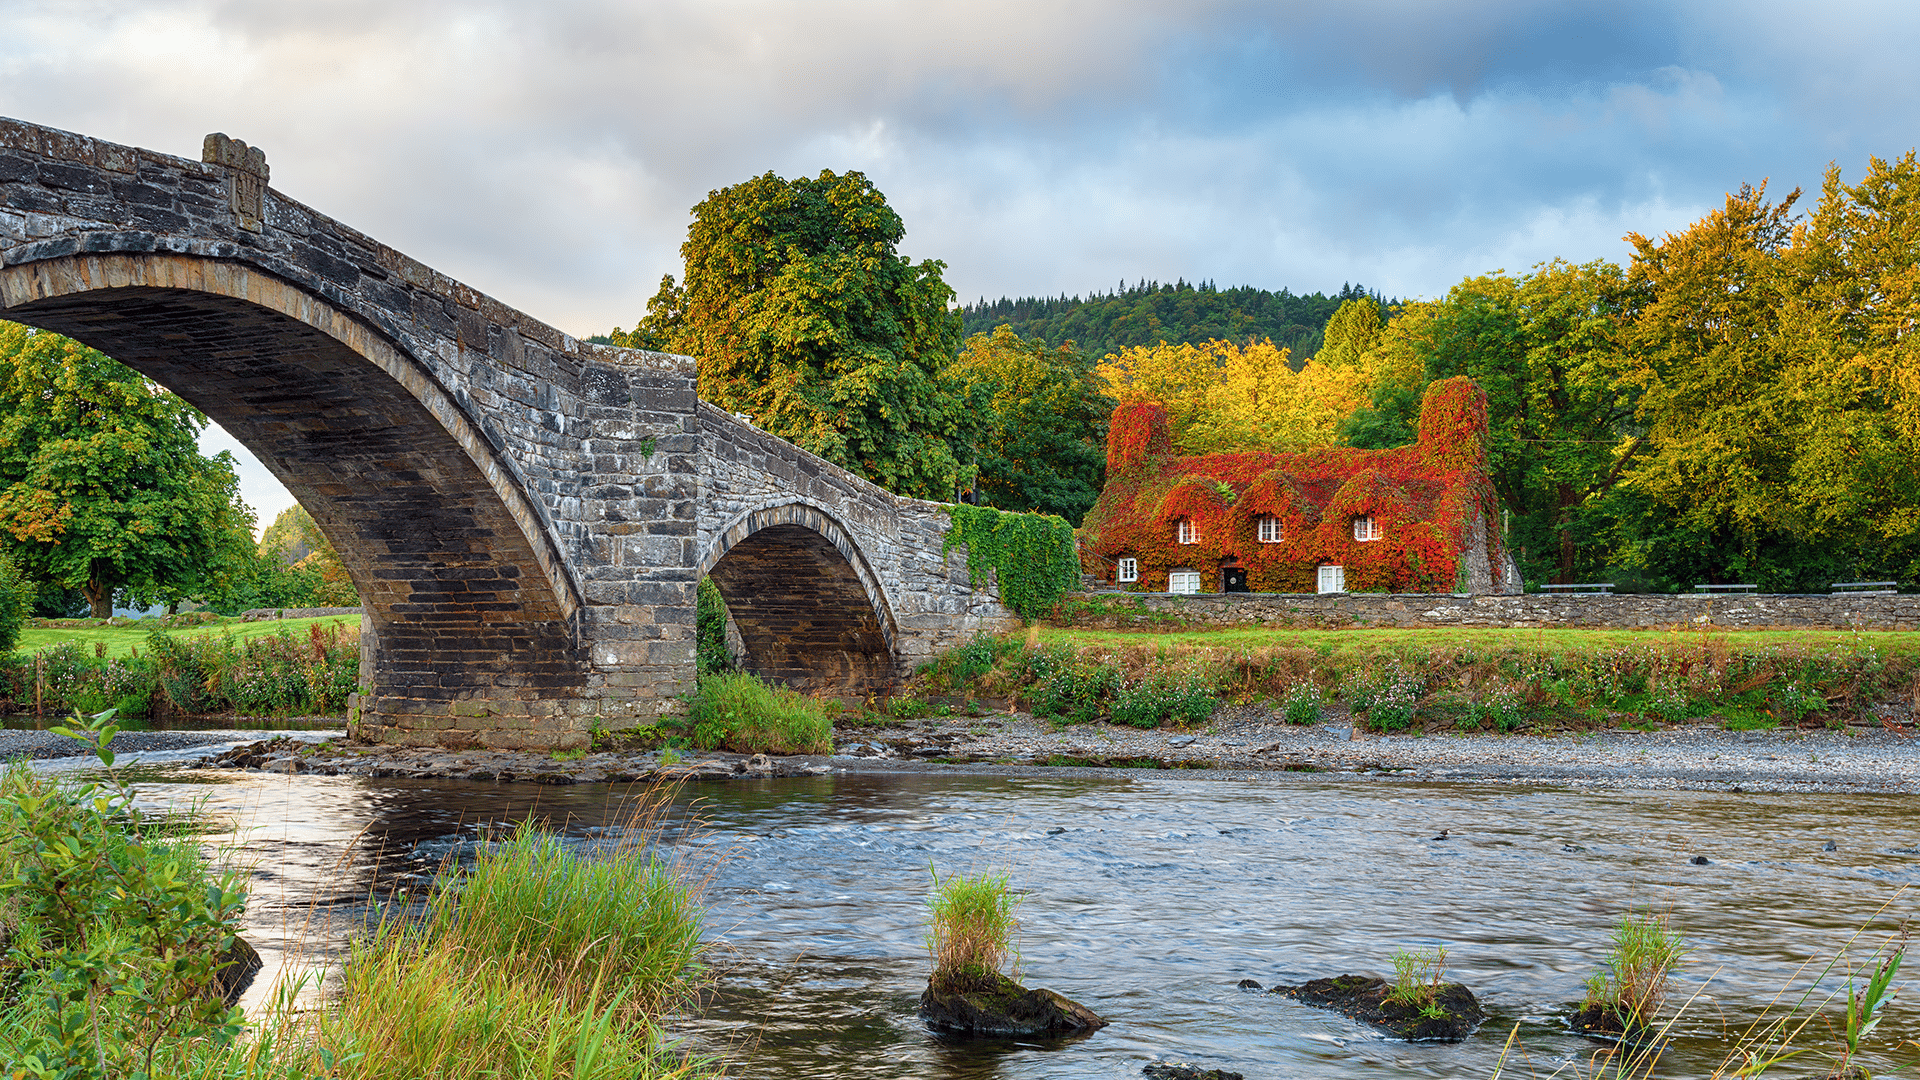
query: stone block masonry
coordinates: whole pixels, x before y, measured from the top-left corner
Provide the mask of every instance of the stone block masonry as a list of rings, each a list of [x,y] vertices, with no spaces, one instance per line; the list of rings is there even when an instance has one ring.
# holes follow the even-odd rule
[[[1779,595],[1547,594],[1462,596],[1449,594],[1212,594],[1190,595],[1100,592],[1071,598],[1079,603],[1073,621],[1090,625],[1151,627],[1172,621],[1195,626],[1494,628],[1686,629],[1767,630],[1920,630],[1920,595]]]
[[[777,577],[785,599],[768,592],[756,638],[769,672],[800,683],[870,688],[966,630],[1011,617],[991,599],[954,585],[939,508],[895,498],[763,433],[737,434],[699,405],[693,359],[592,345],[575,339],[272,189],[264,151],[221,135],[208,136],[199,162],[0,118],[0,317],[63,333],[102,350],[178,393],[244,442],[297,497],[339,551],[363,600],[363,686],[351,708],[362,733],[388,742],[537,748],[585,746],[592,726],[621,727],[679,709],[693,685],[696,583],[703,569],[756,589]],[[732,498],[752,491],[750,521],[706,499],[710,485]],[[735,567],[711,542],[734,533],[749,546]],[[735,454],[751,455],[770,471],[754,478]]]

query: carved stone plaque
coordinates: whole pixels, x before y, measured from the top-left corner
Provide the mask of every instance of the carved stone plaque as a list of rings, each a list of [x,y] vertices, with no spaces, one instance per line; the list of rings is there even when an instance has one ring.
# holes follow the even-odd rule
[[[227,166],[229,175],[229,202],[237,224],[246,231],[261,232],[264,213],[264,197],[270,174],[264,151],[218,132],[206,136],[203,142],[203,162]]]

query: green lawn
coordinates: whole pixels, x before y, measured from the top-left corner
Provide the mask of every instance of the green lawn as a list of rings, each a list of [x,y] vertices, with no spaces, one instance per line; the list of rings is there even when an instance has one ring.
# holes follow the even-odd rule
[[[89,647],[100,642],[106,643],[106,655],[110,657],[127,657],[136,647],[145,653],[149,628],[141,625],[126,626],[104,626],[63,629],[24,628],[16,649],[24,654],[70,642],[79,642]],[[306,637],[310,625],[317,623],[330,625],[339,621],[357,629],[361,615],[337,615],[316,618],[241,622],[237,620],[173,631],[177,636],[217,635],[229,634],[237,640],[275,634],[284,629],[299,637]]]
[[[1043,626],[1038,629],[1039,641],[1083,648],[1163,648],[1169,651],[1307,648],[1333,655],[1404,649],[1472,648],[1491,651],[1522,650],[1552,654],[1580,653],[1636,646],[1678,647],[1725,646],[1743,650],[1776,646],[1813,647],[1870,645],[1883,654],[1920,655],[1920,633],[1897,631],[1708,631],[1464,628],[1366,628],[1344,629],[1235,628],[1156,632],[1074,629]]]

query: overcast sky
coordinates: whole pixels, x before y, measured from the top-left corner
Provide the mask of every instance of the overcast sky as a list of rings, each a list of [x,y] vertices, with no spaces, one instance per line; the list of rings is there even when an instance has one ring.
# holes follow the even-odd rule
[[[1626,260],[1622,235],[1679,229],[1746,181],[1815,191],[1829,162],[1857,179],[1870,155],[1899,156],[1920,143],[1920,5],[1825,3],[1217,2],[670,2],[447,0],[0,0],[0,114],[194,158],[206,133],[219,130],[266,150],[276,188],[534,316],[581,336],[633,325],[664,273],[677,273],[689,208],[710,190],[765,172],[865,171],[907,223],[904,254],[943,260],[959,299],[1087,292],[1146,277],[1331,292],[1350,280],[1403,297],[1438,295],[1463,276],[1555,258]],[[265,522],[290,500],[249,462],[245,495]]]

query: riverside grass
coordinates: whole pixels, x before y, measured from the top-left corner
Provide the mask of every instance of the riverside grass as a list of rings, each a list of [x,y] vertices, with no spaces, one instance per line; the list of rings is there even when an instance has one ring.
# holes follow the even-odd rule
[[[678,1055],[660,1032],[655,1018],[687,1001],[703,976],[699,893],[685,867],[665,861],[638,842],[587,858],[523,823],[510,838],[482,856],[459,884],[436,892],[419,922],[385,922],[372,937],[355,945],[347,962],[337,1006],[313,1025],[307,1038],[313,1065],[344,1061],[335,1075],[352,1080],[409,1080],[416,1077],[600,1080],[715,1076],[718,1066]]]
[[[113,963],[91,977],[111,981],[113,992],[62,1008],[69,1022],[53,1028],[45,977],[17,965],[36,956],[58,961],[57,943],[32,916],[84,894],[150,915],[157,901],[176,906],[231,878],[208,869],[192,841],[140,838],[141,817],[92,801],[89,790],[16,764],[0,776],[0,869],[10,886],[0,893],[0,918],[13,948],[0,963],[0,1064],[8,1078],[99,1080],[126,1078],[410,1080],[421,1077],[499,1080],[620,1080],[718,1077],[720,1066],[681,1055],[661,1034],[658,1017],[688,1001],[703,978],[702,881],[649,846],[668,796],[661,790],[630,818],[618,844],[580,855],[527,824],[480,856],[464,877],[447,874],[418,919],[396,914],[353,946],[337,992],[319,1009],[296,1008],[300,981],[279,984],[268,1007],[241,1038],[238,1013],[213,1000],[185,1023],[156,1029],[140,1002],[196,1002],[214,962],[204,949],[166,963],[138,950],[150,936],[87,924],[92,951],[109,950]],[[47,891],[51,878],[22,873],[22,862],[97,849],[101,857],[60,876],[61,891]],[[218,911],[192,925],[201,937],[234,931],[243,894],[221,887]],[[145,864],[175,871],[133,877],[134,848],[146,849]],[[99,737],[104,763],[113,731],[106,716],[85,730]],[[168,970],[187,971],[195,983],[176,987],[163,976]],[[79,889],[93,879],[122,889]]]
[[[771,685],[748,673],[734,672],[700,676],[686,719],[695,745],[702,750],[722,749],[742,753],[799,754],[832,753],[832,716],[828,705],[782,686]]]
[[[1004,697],[1040,716],[1078,723],[1096,719],[1146,726],[1199,723],[1211,709],[1184,709],[1145,691],[1172,686],[1200,689],[1210,702],[1265,703],[1279,709],[1310,697],[1344,704],[1360,725],[1382,731],[1569,730],[1712,722],[1734,729],[1871,722],[1880,705],[1920,712],[1920,637],[1913,634],[1531,630],[1219,630],[1164,634],[1089,631],[1036,627],[1022,635],[977,639],[916,672],[916,690]]]
[[[995,989],[1002,974],[1001,968],[1013,954],[1012,936],[1018,925],[1013,911],[1019,902],[1012,892],[1007,873],[950,874],[944,879],[930,866],[933,881],[928,903],[929,921],[927,943],[934,964],[929,986],[937,993],[950,994]]]

